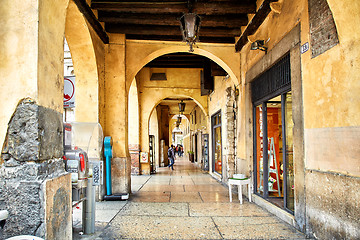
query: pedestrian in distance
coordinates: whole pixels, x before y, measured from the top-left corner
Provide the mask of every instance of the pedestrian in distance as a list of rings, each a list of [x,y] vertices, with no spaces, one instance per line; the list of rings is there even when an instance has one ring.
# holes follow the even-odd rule
[[[168,166],[170,169],[170,166],[172,170],[174,170],[173,165],[174,165],[175,157],[175,147],[176,146],[172,145],[171,146],[168,150],[168,156],[170,163]]]

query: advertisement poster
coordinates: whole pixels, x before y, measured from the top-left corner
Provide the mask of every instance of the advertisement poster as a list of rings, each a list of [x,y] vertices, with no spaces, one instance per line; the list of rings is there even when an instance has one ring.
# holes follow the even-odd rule
[[[143,163],[148,163],[148,152],[141,152],[140,155],[140,162]]]
[[[63,98],[64,104],[64,108],[74,108],[75,106],[75,77],[73,76],[71,77],[64,77],[64,100]]]

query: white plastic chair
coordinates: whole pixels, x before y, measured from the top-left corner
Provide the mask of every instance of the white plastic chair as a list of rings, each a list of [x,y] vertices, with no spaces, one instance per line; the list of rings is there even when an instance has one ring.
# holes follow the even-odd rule
[[[240,204],[243,204],[242,193],[242,185],[248,185],[248,194],[249,202],[251,202],[251,178],[247,178],[242,174],[234,174],[232,179],[231,177],[228,182],[229,192],[230,202],[232,202],[232,185],[237,185],[238,187],[238,199],[240,200]]]

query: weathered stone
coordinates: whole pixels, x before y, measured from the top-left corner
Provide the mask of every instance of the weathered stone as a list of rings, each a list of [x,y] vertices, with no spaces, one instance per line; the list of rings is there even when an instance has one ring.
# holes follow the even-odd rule
[[[4,237],[6,238],[17,235],[22,234],[34,235],[43,220],[41,217],[40,198],[40,190],[41,182],[39,181],[35,182],[21,181],[4,181],[0,186],[0,192],[3,199],[0,202],[0,209],[5,209],[9,212],[9,216],[6,222],[4,229]]]
[[[6,161],[12,158],[18,161],[31,161],[38,160],[39,147],[38,132],[38,118],[37,114],[38,110],[38,106],[31,100],[27,99],[23,99],[19,104],[9,123],[6,141],[3,148],[2,153],[2,158]]]
[[[38,110],[38,138],[40,143],[39,154],[39,159],[43,160],[62,157],[63,153],[63,134],[62,117],[61,113],[58,112],[51,109],[45,108],[39,105]]]
[[[130,193],[131,191],[131,159],[127,157],[123,157],[125,158],[113,158],[111,163],[112,183],[112,188],[113,193]]]
[[[43,180],[48,177],[60,173],[64,171],[64,164],[62,159],[53,159],[46,162],[39,163],[31,162],[24,164],[19,165],[16,167],[5,167],[7,166],[0,167],[0,175],[2,179],[7,180],[22,179],[20,180],[30,181]]]
[[[24,234],[40,236],[44,236],[45,232],[45,228],[44,223],[46,223],[44,210],[45,206],[44,201],[44,193],[42,189],[42,185],[45,180],[55,178],[60,175],[64,174],[64,164],[62,159],[53,159],[46,162],[36,163],[38,162],[28,162],[22,163],[15,167],[8,167],[4,166],[0,167],[0,209],[5,209],[9,211],[9,216],[4,229],[4,237],[10,237],[16,235]],[[68,187],[69,195],[71,187],[69,179]],[[56,186],[51,187],[55,190]],[[71,206],[70,201],[67,205]],[[62,232],[64,230],[60,228]]]
[[[71,196],[71,178],[70,174],[65,174],[55,178],[48,179],[43,183],[42,188],[43,192],[45,193],[44,197],[45,203],[45,227],[46,231],[45,235],[45,239],[71,239],[72,225],[72,209],[71,205],[72,201]],[[40,236],[44,236],[41,233]]]
[[[360,214],[360,205],[359,201],[360,197],[360,192],[357,190],[360,189],[360,178],[356,177],[351,177],[339,174],[308,170],[306,173],[306,198],[307,202],[306,206],[307,218],[307,228],[309,233],[315,236],[319,239],[360,239],[360,222],[359,218]]]
[[[63,137],[62,128],[62,118],[60,113],[50,109],[39,106],[33,101],[30,99],[23,99],[17,107],[9,123],[6,140],[2,152],[2,157],[5,161],[6,166],[17,166],[16,161],[22,162],[29,161],[35,161],[61,157],[63,153],[63,146],[62,141]]]

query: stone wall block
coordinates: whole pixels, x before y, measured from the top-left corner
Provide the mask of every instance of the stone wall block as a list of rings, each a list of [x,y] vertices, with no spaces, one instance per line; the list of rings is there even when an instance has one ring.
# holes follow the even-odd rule
[[[44,180],[50,176],[57,175],[63,172],[65,168],[64,163],[62,159],[52,159],[47,162],[43,162],[39,163],[31,162],[14,167],[0,167],[0,175],[1,179],[6,180],[12,180],[16,179],[30,181]]]
[[[9,161],[10,164],[16,160],[21,162],[26,161],[34,161],[39,159],[39,150],[38,127],[38,106],[32,101],[28,99],[25,99],[20,102],[15,111],[9,123],[8,128],[6,139],[4,146],[2,150],[2,157],[5,161]]]
[[[112,182],[113,194],[118,193],[130,193],[131,191],[131,159],[126,157],[122,158],[113,158],[111,164]]]
[[[38,128],[39,126],[38,133],[40,145],[39,159],[43,160],[62,157],[63,153],[63,131],[62,114],[54,110],[39,106],[38,109],[38,123],[39,121]]]
[[[22,181],[7,181],[0,184],[0,197],[1,195],[0,204],[0,209],[6,209],[9,213],[9,217],[6,222],[3,232],[3,236],[6,238],[21,234],[35,235],[38,228],[41,224],[43,220],[43,216],[41,216],[41,207],[39,206],[40,192],[41,181],[34,182]]]
[[[359,201],[360,197],[360,192],[357,190],[360,189],[360,177],[352,177],[340,174],[310,170],[306,170],[306,198],[307,202],[306,206],[307,222],[307,232],[310,234],[315,236],[319,239],[360,239],[360,223],[359,219],[360,213],[360,205]]]
[[[64,174],[64,164],[62,159],[51,159],[51,160],[39,163],[35,162],[25,162],[18,166],[12,167],[0,166],[0,209],[5,209],[9,211],[9,216],[4,229],[4,238],[16,235],[24,234],[42,236],[45,234],[44,217],[45,217],[43,200],[44,198],[44,194],[41,188],[43,182],[47,179],[55,178],[60,175]],[[71,190],[71,184],[68,185],[69,193]]]
[[[8,125],[8,129],[6,139],[3,147],[1,156],[4,160],[6,166],[17,166],[22,162],[44,160],[54,158],[60,158],[63,153],[63,136],[62,117],[61,113],[55,111],[44,107],[38,106],[32,99],[22,99],[18,105]]]

